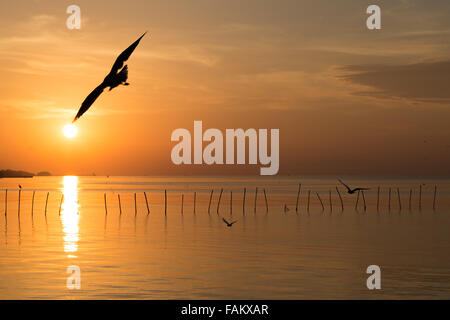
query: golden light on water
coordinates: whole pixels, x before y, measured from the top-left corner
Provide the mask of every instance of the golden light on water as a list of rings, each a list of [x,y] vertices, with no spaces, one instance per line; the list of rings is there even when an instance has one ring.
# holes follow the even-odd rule
[[[78,201],[78,177],[74,176],[63,176],[63,189],[64,201],[62,204],[61,218],[62,220],[64,236],[64,251],[68,253],[68,257],[77,257],[72,254],[78,250],[79,230],[79,214],[78,210],[79,206]]]
[[[67,124],[63,129],[63,133],[65,137],[69,138],[73,138],[77,135],[78,131],[78,130],[75,125],[71,124]]]

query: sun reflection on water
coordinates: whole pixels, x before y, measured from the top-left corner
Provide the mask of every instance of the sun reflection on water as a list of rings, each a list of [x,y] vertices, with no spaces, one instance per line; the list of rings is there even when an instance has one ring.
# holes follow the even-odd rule
[[[63,227],[64,237],[64,252],[67,253],[69,258],[73,258],[77,257],[73,254],[78,251],[79,229],[79,214],[78,210],[79,206],[78,201],[78,176],[63,176],[63,188],[64,202],[62,203],[62,207],[61,218]]]

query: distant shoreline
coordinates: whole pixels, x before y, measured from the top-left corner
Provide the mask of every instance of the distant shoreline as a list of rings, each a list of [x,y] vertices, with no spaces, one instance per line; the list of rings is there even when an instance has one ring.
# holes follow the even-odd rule
[[[21,170],[15,170],[8,169],[4,170],[0,170],[0,178],[31,178],[35,176],[51,176],[51,173],[43,171],[36,174],[28,172]]]

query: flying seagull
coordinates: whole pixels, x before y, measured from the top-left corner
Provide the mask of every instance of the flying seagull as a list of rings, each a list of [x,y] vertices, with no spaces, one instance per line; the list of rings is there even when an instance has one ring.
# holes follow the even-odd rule
[[[338,179],[339,182],[347,188],[347,190],[348,194],[352,194],[358,191],[369,190],[369,188],[362,188],[360,187],[352,189],[342,181],[343,180]]]
[[[238,221],[234,221],[230,223],[231,222],[229,222],[224,218],[222,218],[223,222],[226,223],[227,227],[232,227],[233,224],[237,222]]]
[[[98,86],[86,97],[72,123],[74,123],[86,112],[105,89],[109,86],[109,91],[116,87],[120,85],[130,85],[126,82],[128,78],[128,69],[127,65],[123,66],[138,45],[143,36],[148,32],[146,32],[119,55],[114,64],[111,70],[100,85]]]

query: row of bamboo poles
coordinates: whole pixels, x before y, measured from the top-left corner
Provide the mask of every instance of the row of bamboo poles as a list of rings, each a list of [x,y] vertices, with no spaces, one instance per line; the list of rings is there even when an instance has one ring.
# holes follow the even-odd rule
[[[358,210],[358,207],[361,197],[362,199],[364,211],[368,210],[364,191],[361,190],[356,193],[355,210]],[[299,183],[295,207],[296,214],[299,209],[302,186],[303,185]],[[245,214],[246,202],[247,188],[243,188],[242,213]],[[216,213],[219,215],[222,196],[224,190],[221,188],[216,207]],[[402,210],[403,207],[401,197],[400,189],[396,188],[397,199],[398,203],[398,209]],[[422,211],[422,185],[419,185],[418,209]],[[337,186],[335,189],[340,201],[340,206],[342,212],[344,209],[344,200]],[[266,189],[263,188],[266,212],[269,213],[269,204]],[[147,192],[143,192],[148,216],[150,213],[150,207]],[[392,188],[388,188],[388,210],[391,210],[392,194]],[[207,211],[210,215],[214,189],[211,189],[209,198],[208,209]],[[311,190],[307,190],[307,201],[306,210],[310,212]],[[256,187],[254,197],[254,207],[253,211],[256,215],[258,192],[258,187]],[[328,191],[329,209],[333,212],[332,190]],[[233,191],[230,189],[230,198],[229,213],[233,214]],[[432,208],[436,210],[437,190],[437,185],[434,189]],[[376,210],[380,210],[380,187],[378,187],[377,191]],[[408,208],[412,210],[412,201],[413,189],[409,189]],[[164,191],[164,214],[167,215],[167,188]],[[314,192],[321,206],[322,210],[325,210],[324,202],[318,192]],[[108,215],[108,203],[107,194],[104,192],[104,204],[105,214]],[[5,216],[7,215],[8,209],[8,188],[5,191]],[[34,207],[36,190],[32,192],[31,215],[34,215]],[[137,193],[134,193],[134,214],[138,215],[137,197]],[[19,188],[18,199],[18,215],[20,215],[21,205],[21,196],[22,190]],[[122,214],[122,207],[120,193],[117,194],[118,202],[117,202],[120,215]],[[196,214],[196,203],[197,193],[193,192],[193,213]],[[44,214],[47,215],[48,202],[50,193],[46,192],[46,197]],[[184,194],[181,194],[181,214],[184,214]],[[61,210],[64,199],[64,195],[62,193],[59,204],[59,215],[61,214]],[[285,203],[284,212],[289,210]]]

